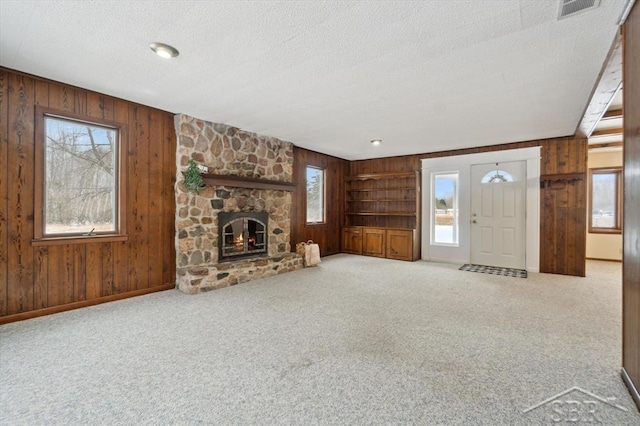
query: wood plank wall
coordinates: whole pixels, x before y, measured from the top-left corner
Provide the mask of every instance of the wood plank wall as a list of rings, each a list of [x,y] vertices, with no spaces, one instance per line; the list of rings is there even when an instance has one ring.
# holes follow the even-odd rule
[[[173,114],[78,88],[0,68],[0,322],[4,322],[171,287],[175,284],[174,215],[175,208],[174,195],[176,141],[173,120]],[[54,108],[93,118],[100,118],[128,123],[127,182],[127,219],[128,241],[112,242],[33,246],[34,230],[34,167],[35,105]]]
[[[297,147],[294,147],[294,165],[293,180],[297,185],[297,190],[293,193],[292,202],[291,243],[293,252],[295,249],[295,243],[311,240],[319,244],[322,256],[340,253],[341,249],[341,228],[344,220],[345,190],[345,177],[349,161]],[[306,224],[306,169],[307,165],[326,169],[326,220],[324,224]]]
[[[585,276],[586,234],[586,181],[582,180],[565,186],[541,189],[541,258],[540,271],[544,272],[580,276]],[[572,137],[557,138],[520,142],[489,146],[386,158],[354,161],[349,163],[349,174],[420,170],[422,159],[442,157],[541,146],[541,159],[542,165],[541,174],[568,173],[586,173],[587,160],[586,140]]]
[[[541,176],[547,175],[580,174],[581,178],[574,176],[567,180],[556,181],[541,189],[540,272],[580,276],[586,275],[587,193],[587,139],[559,138],[545,141],[541,144]]]
[[[624,104],[624,220],[623,239],[623,372],[627,377],[628,385],[635,398],[636,403],[640,409],[640,347],[640,153],[640,77],[640,17],[640,7],[637,1],[624,25],[624,54],[623,58]]]
[[[543,141],[536,140],[534,141],[529,141],[463,149],[451,150],[420,154],[362,160],[353,161],[349,163],[349,174],[353,175],[357,174],[366,173],[395,172],[421,170],[421,159],[436,158],[451,156],[471,154],[529,147],[540,146]]]

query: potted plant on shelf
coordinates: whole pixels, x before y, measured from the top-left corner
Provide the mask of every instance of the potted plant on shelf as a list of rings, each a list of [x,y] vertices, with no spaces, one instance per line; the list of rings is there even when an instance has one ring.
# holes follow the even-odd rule
[[[205,187],[203,178],[201,174],[201,170],[197,163],[192,159],[190,159],[187,168],[182,172],[185,179],[184,182],[185,187],[188,191],[193,193],[198,194],[201,188]]]

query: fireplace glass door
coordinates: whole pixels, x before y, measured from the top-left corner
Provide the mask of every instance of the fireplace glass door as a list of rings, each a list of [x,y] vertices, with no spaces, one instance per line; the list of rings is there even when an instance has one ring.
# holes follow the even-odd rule
[[[267,252],[267,231],[266,220],[261,220],[255,216],[260,215],[255,213],[251,214],[245,214],[231,213],[231,215],[236,217],[231,217],[224,221],[221,227],[221,235],[220,260],[227,258],[234,258],[253,255],[262,254]],[[220,216],[227,216],[222,214]]]

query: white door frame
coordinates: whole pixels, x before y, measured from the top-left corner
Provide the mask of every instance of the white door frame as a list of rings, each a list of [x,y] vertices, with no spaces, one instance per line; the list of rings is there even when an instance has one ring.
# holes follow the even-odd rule
[[[526,148],[453,156],[422,159],[422,259],[436,261],[456,263],[469,263],[471,255],[470,232],[470,173],[471,165],[495,162],[526,161],[526,243],[525,247],[526,269],[531,272],[539,272],[540,222],[540,147]],[[455,245],[441,245],[431,243],[431,203],[432,199],[431,176],[435,172],[459,172],[459,242]]]

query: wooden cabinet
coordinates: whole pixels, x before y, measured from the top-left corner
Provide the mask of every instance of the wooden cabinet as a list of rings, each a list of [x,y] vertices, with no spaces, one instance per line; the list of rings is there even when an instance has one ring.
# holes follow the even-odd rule
[[[413,260],[413,230],[386,230],[386,258],[410,261]]]
[[[362,232],[363,234],[363,254],[370,256],[381,257],[385,257],[386,247],[385,242],[386,236],[386,232],[384,229],[380,229],[364,228]]]
[[[361,227],[344,227],[342,234],[342,242],[343,240],[342,252],[353,254],[360,254],[370,256],[409,261],[417,260],[419,257],[419,242],[417,236],[417,230],[405,229],[392,229]]]
[[[342,252],[410,261],[419,259],[420,209],[420,174],[415,171],[400,171],[401,172],[365,173],[346,176],[346,215],[345,222],[347,226],[343,228]]]
[[[363,253],[362,238],[362,228],[354,227],[344,227],[342,235],[342,251],[346,253],[355,254],[361,255]]]

